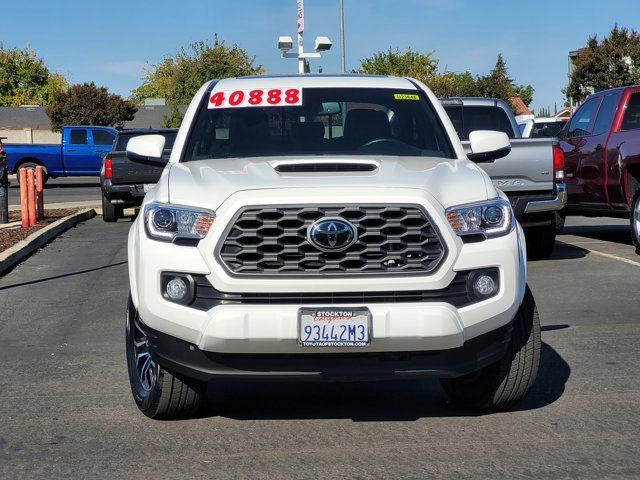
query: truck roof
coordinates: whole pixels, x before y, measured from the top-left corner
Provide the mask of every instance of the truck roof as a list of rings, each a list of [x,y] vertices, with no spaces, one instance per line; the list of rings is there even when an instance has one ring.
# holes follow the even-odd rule
[[[351,74],[326,75],[322,74],[291,74],[289,75],[272,75],[237,77],[222,79],[216,84],[215,89],[220,90],[235,88],[249,89],[254,88],[285,88],[289,87],[310,88],[314,87],[337,88],[343,87],[404,89],[417,90],[413,82],[406,78],[373,75]]]

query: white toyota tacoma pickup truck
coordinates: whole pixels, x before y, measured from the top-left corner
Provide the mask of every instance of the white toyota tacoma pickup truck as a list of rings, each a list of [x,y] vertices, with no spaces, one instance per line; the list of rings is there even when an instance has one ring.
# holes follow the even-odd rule
[[[356,381],[400,378],[437,377],[452,400],[464,406],[483,410],[505,410],[523,398],[535,380],[540,356],[540,328],[535,303],[526,283],[525,238],[504,195],[496,190],[487,174],[473,162],[506,156],[511,146],[503,132],[477,131],[469,135],[471,153],[467,154],[440,102],[425,85],[413,79],[354,75],[234,77],[204,84],[189,106],[160,182],[145,197],[141,212],[130,231],[128,244],[130,289],[126,323],[126,350],[132,392],[139,409],[151,418],[170,418],[192,415],[203,402],[205,388],[215,389],[215,380],[232,379]],[[129,140],[127,157],[143,163],[161,163],[165,137],[149,135]]]

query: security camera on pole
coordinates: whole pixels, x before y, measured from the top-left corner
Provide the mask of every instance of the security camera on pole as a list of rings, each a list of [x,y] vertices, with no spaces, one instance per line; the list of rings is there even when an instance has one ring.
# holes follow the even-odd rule
[[[293,48],[293,40],[291,36],[280,36],[278,42],[278,47],[282,52],[282,58],[294,58],[298,59],[299,73],[310,73],[309,64],[307,59],[312,58],[321,58],[321,52],[329,50],[332,44],[328,37],[324,36],[317,36],[315,42],[315,52],[311,53],[304,53],[303,40],[304,24],[305,20],[304,15],[304,0],[297,0],[297,24],[298,46],[298,51],[294,53],[289,53]]]

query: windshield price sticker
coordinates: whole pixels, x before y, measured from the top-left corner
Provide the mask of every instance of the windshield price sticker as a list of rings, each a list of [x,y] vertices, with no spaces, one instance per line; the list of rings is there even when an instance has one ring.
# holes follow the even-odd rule
[[[302,106],[302,88],[273,88],[269,89],[231,90],[212,91],[208,105],[209,109],[224,108],[268,107],[297,106]]]
[[[420,99],[419,95],[415,94],[403,94],[397,93],[393,95],[396,100],[420,100]]]

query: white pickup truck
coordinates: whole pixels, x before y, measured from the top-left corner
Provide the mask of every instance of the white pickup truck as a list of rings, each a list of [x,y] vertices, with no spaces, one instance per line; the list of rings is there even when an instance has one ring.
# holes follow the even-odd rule
[[[141,214],[130,229],[128,249],[130,286],[126,323],[126,348],[133,398],[142,412],[155,419],[192,415],[202,403],[207,384],[214,393],[217,379],[354,381],[399,378],[438,377],[446,393],[461,406],[484,410],[505,410],[523,398],[536,378],[540,352],[540,328],[535,303],[526,283],[526,253],[524,236],[507,199],[472,160],[489,160],[507,155],[511,146],[504,132],[476,131],[469,135],[471,153],[467,155],[446,112],[429,89],[414,79],[356,75],[236,77],[204,84],[189,106],[167,165],[156,187],[145,196]],[[145,163],[160,163],[165,139],[161,136],[132,137],[127,146],[128,158]]]

